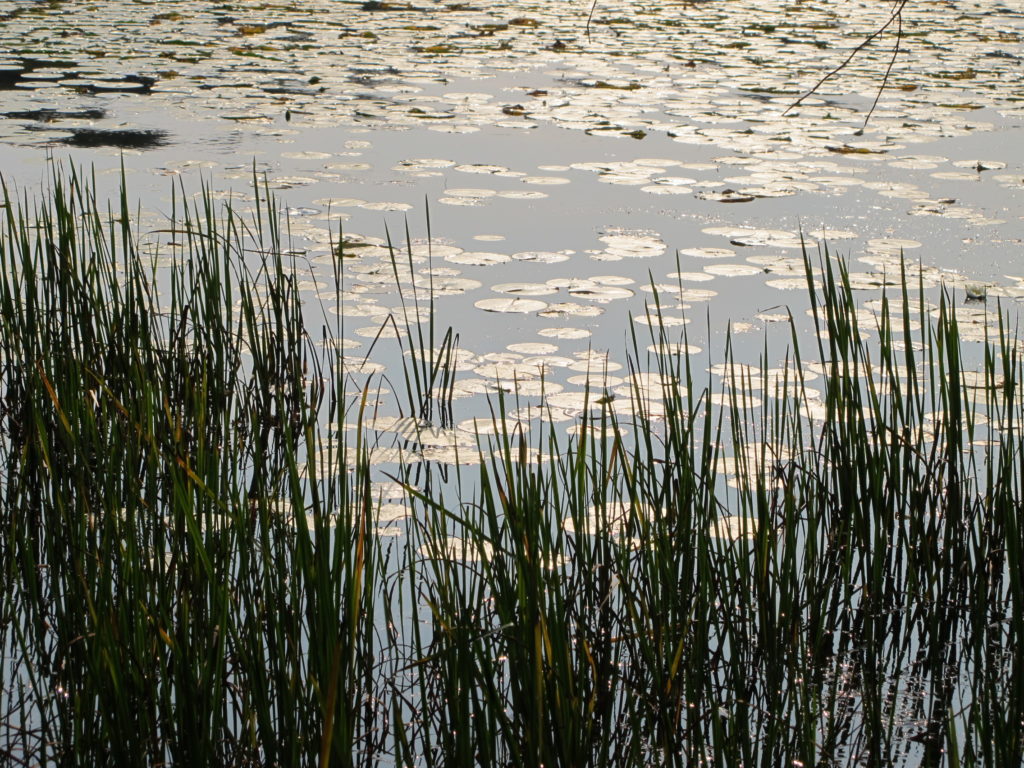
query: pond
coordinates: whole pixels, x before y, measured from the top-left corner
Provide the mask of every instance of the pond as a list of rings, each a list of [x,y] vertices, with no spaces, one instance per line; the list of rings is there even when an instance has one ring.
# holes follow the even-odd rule
[[[310,542],[364,536],[352,520],[325,535],[314,480],[344,474],[350,458],[334,441],[339,432],[370,443],[380,573],[362,610],[383,641],[360,651],[386,659],[371,675],[353,655],[347,683],[374,676],[371,693],[350,707],[378,725],[351,728],[340,744],[407,764],[526,764],[515,740],[554,764],[577,765],[572,748],[545,742],[544,729],[583,730],[573,719],[517,720],[545,690],[518,691],[510,666],[540,629],[504,611],[517,581],[531,575],[548,622],[559,612],[551,572],[586,582],[565,626],[575,674],[611,675],[587,644],[602,641],[623,686],[606,707],[590,688],[589,715],[645,730],[627,746],[636,761],[657,763],[682,743],[679,760],[751,764],[755,753],[804,760],[808,752],[778,736],[771,714],[752,714],[738,685],[749,667],[764,672],[748,697],[768,708],[773,685],[799,692],[804,670],[834,700],[813,711],[829,765],[888,760],[928,763],[956,743],[984,752],[998,737],[964,714],[976,700],[995,711],[1018,618],[999,578],[980,614],[930,613],[949,589],[983,589],[954,580],[953,554],[1005,576],[1000,524],[945,518],[947,497],[928,485],[957,487],[961,472],[936,463],[942,438],[982,477],[996,446],[1018,446],[1010,403],[997,403],[1015,362],[996,381],[990,343],[1014,325],[1024,290],[1024,93],[1024,11],[1018,1],[870,4],[810,1],[582,2],[105,2],[26,2],[0,7],[0,171],[9,203],[46,199],[73,168],[93,181],[101,211],[125,189],[140,252],[155,261],[155,303],[173,318],[193,253],[179,224],[185,205],[223,204],[256,229],[273,194],[302,320],[315,348],[340,351],[348,411],[317,414],[324,435],[299,447],[291,503],[309,513]],[[877,396],[917,389],[931,386],[903,425],[920,439],[895,511],[844,522],[843,446],[825,441],[843,397],[870,390],[862,412],[880,418]],[[568,465],[500,478],[479,476],[468,508],[432,498],[463,493],[462,465],[489,464],[480,433],[493,433],[505,460],[526,432],[534,455],[593,444],[594,466],[556,517],[532,519],[519,539],[507,497],[551,511]],[[629,582],[647,567],[665,569],[660,578],[716,584],[668,600],[673,647],[646,643],[648,615],[633,610],[665,585],[646,572],[643,588]],[[433,413],[406,404],[410,362],[440,344],[448,327],[455,335]],[[839,478],[820,525],[787,505],[804,460]],[[973,668],[940,663],[943,625],[975,622],[986,609],[1000,633],[974,630],[969,646],[994,658]],[[335,675],[330,647],[317,662],[311,607],[280,654],[282,667],[299,657]],[[979,398],[963,421],[945,382],[949,306],[958,316],[955,386]],[[501,747],[463,743],[447,718],[485,717]],[[678,689],[677,670],[708,690],[684,737]],[[239,523],[247,508],[178,529],[177,545]],[[243,614],[230,642],[260,657],[274,652]],[[795,638],[781,667],[764,661],[770,626]],[[752,562],[798,573],[792,593],[770,587]],[[864,421],[855,435],[883,453],[902,433],[893,424],[873,435]],[[693,565],[679,552],[661,561],[664,533],[717,563]],[[680,465],[711,484],[699,490],[654,475]],[[283,562],[305,577],[320,567],[295,543]],[[717,622],[701,645],[686,629],[689,614]],[[682,522],[664,511],[684,497],[703,509]],[[266,265],[251,237],[237,252],[255,272]],[[187,747],[160,742],[149,757],[186,759]],[[635,704],[632,676],[666,696]],[[263,525],[281,500],[247,498]],[[751,721],[747,753],[729,752],[744,717]],[[548,638],[541,666],[559,676],[557,641]],[[415,699],[434,692],[451,708],[425,714]],[[251,714],[248,701],[227,730],[241,742]],[[830,598],[829,640],[809,637]],[[262,362],[243,344],[241,369],[257,378]],[[487,642],[510,628],[503,657],[490,658]],[[250,590],[231,545],[223,567]],[[589,730],[578,755],[612,748]],[[260,687],[232,666],[225,687]],[[255,601],[285,600],[293,585],[282,582]],[[861,476],[852,499],[875,498],[876,485]],[[13,660],[0,683],[23,684],[25,671]],[[515,548],[536,533],[544,541],[539,557]],[[886,722],[874,722],[870,703],[887,697]],[[886,31],[825,80],[866,39],[884,26]],[[682,358],[698,390],[681,394]],[[686,435],[672,418],[688,395]],[[365,563],[344,562],[347,590]],[[616,556],[581,540],[615,539]],[[999,495],[972,486],[986,511]],[[46,699],[32,727],[62,705]],[[779,717],[803,722],[794,698]],[[982,695],[974,684],[996,668],[995,681]],[[826,324],[824,295],[843,309]],[[789,424],[787,396],[797,394],[799,416]],[[322,703],[314,676],[307,715]],[[1002,346],[1003,362],[1021,350],[1015,339]],[[16,640],[4,635],[5,658],[15,659]],[[44,404],[63,402],[45,380]],[[607,645],[612,625],[630,642]],[[884,660],[864,661],[874,639]],[[168,624],[165,645],[184,642]],[[836,367],[844,349],[858,364]],[[455,684],[462,664],[477,674]],[[888,727],[891,744],[870,739]]]
[[[589,330],[559,352],[620,346],[628,312],[641,315],[648,288],[683,273],[699,315],[711,314],[709,347],[721,348],[723,329],[758,335],[765,320],[803,291],[801,281],[771,280],[774,263],[822,239],[868,274],[891,266],[902,251],[954,286],[981,281],[1014,296],[1021,290],[1013,274],[1022,236],[1020,113],[1011,83],[1020,75],[1018,13],[968,4],[955,17],[908,9],[901,54],[869,123],[863,126],[895,40],[890,33],[794,109],[797,99],[887,17],[888,9],[733,2],[647,6],[597,4],[588,29],[586,8],[570,3],[501,5],[350,3],[250,6],[174,4],[107,3],[65,18],[62,4],[30,6],[8,19],[3,164],[6,181],[32,187],[44,156],[94,167],[100,175],[127,166],[131,191],[149,211],[165,208],[169,185],[161,176],[181,177],[194,191],[203,169],[208,184],[242,199],[254,169],[282,192],[293,230],[314,260],[336,228],[380,238],[388,226],[397,245],[408,221],[413,238],[425,238],[427,210],[436,242],[480,257],[449,253],[441,274],[465,300],[444,300],[439,321],[459,329],[464,347],[482,355],[556,331]],[[596,279],[601,291],[571,290],[568,279]],[[537,319],[543,303],[558,323]],[[501,301],[534,292],[528,302]]]
[[[29,4],[8,13],[0,156],[7,184],[35,190],[51,160],[92,167],[113,191],[123,162],[131,191],[150,214],[166,213],[172,178],[194,193],[201,181],[238,202],[248,199],[254,171],[280,193],[296,243],[314,264],[340,227],[351,238],[425,239],[429,217],[437,282],[445,285],[437,322],[458,329],[463,347],[477,354],[504,352],[507,345],[559,340],[559,355],[621,347],[629,313],[641,316],[652,284],[684,289],[690,317],[711,318],[693,344],[720,351],[725,329],[757,337],[782,306],[803,314],[803,282],[789,276],[802,239],[812,249],[827,240],[833,253],[848,258],[866,290],[889,283],[901,253],[953,288],[976,282],[1011,300],[1023,293],[1015,265],[1024,236],[1019,96],[1012,85],[1021,75],[1019,8],[958,3],[956,13],[906,8],[900,50],[871,119],[865,122],[897,39],[891,30],[795,107],[799,98],[885,20],[890,10],[821,3],[597,3],[593,11],[577,3],[454,4],[450,3],[146,4],[112,2],[67,14],[66,3]],[[368,289],[365,262],[350,275],[352,291],[367,290],[379,308],[395,304],[378,278]]]

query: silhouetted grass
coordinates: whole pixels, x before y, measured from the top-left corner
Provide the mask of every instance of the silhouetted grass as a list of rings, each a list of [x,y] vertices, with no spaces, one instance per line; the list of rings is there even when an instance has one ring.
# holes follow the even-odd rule
[[[177,202],[160,253],[142,249],[125,193],[111,213],[74,173],[56,176],[46,200],[7,203],[0,240],[0,554],[0,756],[7,765],[422,765],[431,766],[1020,765],[1024,686],[1019,343],[1002,323],[983,347],[980,375],[967,375],[955,308],[942,293],[932,313],[911,285],[885,303],[873,341],[861,341],[856,304],[841,261],[820,254],[821,291],[808,284],[818,348],[793,340],[783,369],[741,367],[726,349],[724,387],[710,387],[658,322],[657,294],[650,339],[632,338],[627,396],[591,391],[575,436],[511,427],[504,395],[494,401],[494,435],[480,437],[477,466],[399,468],[411,515],[400,538],[381,535],[371,451],[368,383],[356,395],[340,354],[311,340],[273,202],[263,197],[250,221],[205,195],[192,207]],[[441,428],[451,425],[456,335],[417,321],[423,297],[403,296],[404,414]],[[817,397],[804,384],[809,354],[817,357]]]

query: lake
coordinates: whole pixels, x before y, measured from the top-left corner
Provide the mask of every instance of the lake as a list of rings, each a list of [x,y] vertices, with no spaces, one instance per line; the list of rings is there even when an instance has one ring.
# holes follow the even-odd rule
[[[588,754],[631,763],[805,764],[942,763],[955,745],[986,765],[1020,758],[1017,714],[999,709],[1021,668],[1012,666],[1020,625],[1014,541],[1019,485],[1013,378],[1020,341],[987,346],[1015,324],[1024,289],[1024,5],[1009,3],[663,2],[117,2],[0,4],[0,167],[9,203],[51,199],[73,168],[95,185],[98,211],[116,203],[123,180],[139,252],[152,266],[159,331],[174,338],[194,249],[181,217],[186,205],[224,204],[251,226],[232,253],[265,281],[227,312],[247,329],[236,349],[250,396],[271,402],[284,383],[263,381],[255,319],[280,289],[300,302],[304,332],[288,339],[331,357],[346,409],[312,412],[309,436],[287,449],[274,486],[240,497],[230,478],[210,479],[184,450],[154,473],[195,504],[188,516],[149,485],[116,490],[64,543],[60,516],[5,541],[30,574],[98,547],[87,563],[123,562],[116,579],[58,581],[46,588],[80,607],[104,590],[109,605],[167,604],[112,619],[71,615],[66,664],[104,679],[113,657],[176,659],[189,642],[231,646],[171,682],[154,710],[149,759],[288,762],[346,752],[406,764],[583,764]],[[89,674],[32,688],[55,619],[11,601],[11,621],[39,633],[33,642],[2,634],[7,700],[31,703],[32,744],[57,743],[87,722],[130,739],[129,710],[155,673],[140,663],[136,691],[90,709],[64,690],[92,691]],[[279,209],[290,287],[267,272],[260,240],[270,194]],[[427,383],[434,410],[405,401],[414,363],[443,345],[444,375]],[[70,401],[40,361],[35,391],[56,435]],[[208,689],[202,739],[166,713]],[[247,450],[260,429],[239,429],[241,478],[257,487],[263,453]],[[197,584],[211,590],[192,631],[180,598]],[[352,512],[353,473],[377,504],[372,522]],[[41,504],[8,481],[10,522]],[[368,447],[365,476],[335,440],[342,435]],[[110,400],[110,424],[127,408],[98,383],[82,402]],[[47,503],[66,491],[42,450]],[[18,462],[22,422],[13,417],[2,450]],[[298,389],[316,389],[317,376],[292,360]],[[324,712],[338,743],[307,736]],[[353,696],[342,704],[318,684],[328,677]],[[148,520],[136,552],[122,526]],[[307,734],[274,753],[269,733]],[[23,355],[14,326],[0,362]],[[945,347],[953,308],[962,355]],[[550,742],[550,733],[585,734],[580,743]],[[226,641],[216,611],[233,616]],[[33,579],[9,575],[12,594]],[[337,634],[352,620],[366,635]],[[223,423],[246,422],[243,405]]]

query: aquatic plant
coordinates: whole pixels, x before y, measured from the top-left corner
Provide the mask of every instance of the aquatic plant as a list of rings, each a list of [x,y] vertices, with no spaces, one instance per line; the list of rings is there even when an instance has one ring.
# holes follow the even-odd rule
[[[113,209],[96,199],[88,178],[58,174],[46,199],[17,201],[5,192],[0,252],[0,559],[0,753],[7,764],[439,765],[801,765],[904,764],[1018,766],[1022,758],[1024,590],[1022,586],[1020,345],[1000,314],[973,372],[959,332],[962,311],[942,292],[933,307],[906,269],[894,296],[884,296],[874,342],[864,341],[849,273],[827,250],[803,259],[818,344],[810,351],[794,329],[785,365],[745,365],[726,349],[718,366],[722,387],[691,365],[686,336],[664,321],[663,293],[654,289],[644,332],[633,325],[626,389],[586,388],[577,430],[566,439],[540,422],[528,431],[511,416],[516,387],[495,394],[490,429],[481,422],[472,464],[411,463],[426,438],[447,439],[457,338],[421,326],[430,295],[403,297],[404,394],[397,449],[380,459],[372,381],[331,342],[331,325],[299,299],[297,272],[274,201],[260,196],[251,219],[203,194],[193,204],[178,196],[164,231],[143,238],[124,191]]]

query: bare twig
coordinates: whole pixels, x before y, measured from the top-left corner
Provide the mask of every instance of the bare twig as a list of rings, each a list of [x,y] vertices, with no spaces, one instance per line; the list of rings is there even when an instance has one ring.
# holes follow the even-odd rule
[[[861,128],[857,133],[858,135],[862,134],[868,123],[875,109],[886,86],[900,49],[900,45],[902,40],[902,18],[901,14],[897,12],[896,16],[897,24],[897,37],[892,56],[887,67],[882,83]],[[904,4],[907,1],[903,0]]]
[[[861,129],[862,133],[875,109],[882,93],[885,89],[901,45],[903,33],[902,24],[902,13],[909,0],[894,0],[893,10],[884,24],[858,44],[841,63],[818,80],[816,84],[786,109],[783,114],[786,114],[818,91],[823,84],[843,70],[854,58],[895,24],[897,28],[897,37],[892,56],[877,95]]]

